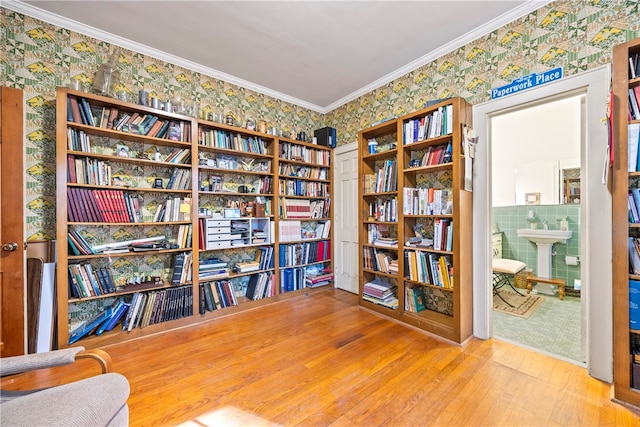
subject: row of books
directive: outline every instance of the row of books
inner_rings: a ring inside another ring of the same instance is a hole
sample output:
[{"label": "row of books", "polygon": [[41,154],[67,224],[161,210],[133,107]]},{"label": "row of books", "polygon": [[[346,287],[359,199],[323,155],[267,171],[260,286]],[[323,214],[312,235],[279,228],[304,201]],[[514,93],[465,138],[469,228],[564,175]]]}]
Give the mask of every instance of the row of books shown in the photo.
[{"label": "row of books", "polygon": [[403,191],[403,215],[434,215],[451,214],[453,211],[453,192],[449,189],[421,188],[416,188],[406,187]]},{"label": "row of books", "polygon": [[280,275],[280,289],[282,293],[284,293],[302,289],[305,287],[305,267],[297,267],[295,268],[290,268],[281,270]]},{"label": "row of books", "polygon": [[432,166],[451,163],[452,159],[452,146],[450,141],[448,144],[434,146],[430,146],[422,155],[419,159],[414,159],[409,163],[409,168],[416,167]]},{"label": "row of books", "polygon": [[398,261],[397,256],[395,253],[371,247],[363,247],[363,260],[364,268],[370,270],[383,272],[389,274],[396,274],[398,271]]},{"label": "row of books", "polygon": [[640,123],[630,123],[628,126],[628,146],[628,172],[633,172],[640,171]]},{"label": "row of books", "polygon": [[396,222],[398,219],[398,201],[396,197],[391,198],[380,199],[376,199],[371,203],[369,203],[369,217],[377,221],[388,222]]},{"label": "row of books", "polygon": [[191,123],[176,120],[162,119],[157,115],[138,112],[131,113],[122,111],[115,107],[92,107],[86,98],[68,95],[67,110],[67,120],[71,122],[130,133],[134,133],[146,136],[186,142],[190,142]]},{"label": "row of books", "polygon": [[67,128],[67,146],[68,150],[75,151],[79,151],[89,153],[91,152],[91,143],[90,136],[85,133],[85,131],[77,129],[71,128]]},{"label": "row of books", "polygon": [[191,160],[191,150],[187,148],[175,148],[163,161],[168,163],[181,164],[189,164]]},{"label": "row of books", "polygon": [[95,268],[89,263],[68,264],[68,275],[69,295],[74,298],[86,298],[114,293],[116,289],[115,283],[108,268]]},{"label": "row of books", "polygon": [[640,77],[640,53],[634,53],[629,56],[629,77],[630,79],[634,79]]},{"label": "row of books", "polygon": [[198,128],[198,144],[205,146],[217,148],[228,149],[242,152],[266,155],[269,154],[265,143],[261,137],[251,136],[246,136],[235,132],[218,129],[208,129]]},{"label": "row of books", "polygon": [[324,221],[318,221],[315,226],[314,230],[302,230],[303,235],[302,238],[305,239],[317,239],[322,238],[324,239],[329,238],[330,234],[331,224],[331,220]]},{"label": "row of books", "polygon": [[67,208],[69,221],[74,222],[112,222],[114,223],[141,222],[140,202],[137,195],[128,193],[121,190],[104,190],[67,187]]},{"label": "row of books", "polygon": [[293,177],[297,177],[310,179],[323,180],[329,180],[329,171],[328,167],[312,167],[304,165],[304,166],[288,163],[279,163],[279,174],[288,176]]},{"label": "row of books", "polygon": [[448,219],[442,219],[438,218],[433,221],[433,250],[453,251],[453,222]]},{"label": "row of books", "polygon": [[331,256],[331,243],[330,239],[325,241],[304,242],[293,244],[281,244],[279,247],[279,267],[289,267],[329,260]]},{"label": "row of books", "polygon": [[199,290],[200,306],[200,314],[204,314],[205,311],[212,311],[232,306],[237,306],[238,304],[237,298],[235,294],[235,289],[232,282],[228,280],[220,280],[218,281],[214,281],[202,283]]},{"label": "row of books", "polygon": [[70,153],[67,157],[68,166],[67,167],[67,182],[72,183],[96,185],[102,185],[107,186],[112,184],[112,169],[110,163],[100,160],[83,157],[84,158],[78,158]]},{"label": "row of books", "polygon": [[154,214],[153,222],[163,222],[186,221],[191,221],[191,197],[186,197],[182,198],[178,197],[170,198],[157,205],[155,216]]},{"label": "row of books", "polygon": [[372,194],[384,192],[392,192],[397,190],[397,164],[395,160],[388,159],[383,162],[382,166],[378,168],[375,174],[365,174],[363,177],[363,188],[364,194]]},{"label": "row of books", "polygon": [[405,288],[405,310],[416,313],[426,310],[426,297],[424,289],[422,286],[412,286],[407,285]]},{"label": "row of books", "polygon": [[640,188],[630,188],[628,195],[628,217],[630,223],[640,223]]},{"label": "row of books", "polygon": [[172,264],[171,284],[174,285],[183,284],[188,282],[192,280],[192,268],[193,256],[191,252],[187,253],[179,253],[174,256],[173,265]]},{"label": "row of books", "polygon": [[628,104],[629,120],[640,120],[640,85],[637,85],[632,88],[628,88]]},{"label": "row of books", "polygon": [[270,272],[262,272],[257,274],[251,275],[246,290],[246,297],[251,300],[258,300],[274,296],[275,292],[274,283],[274,275]]},{"label": "row of books", "polygon": [[191,187],[191,170],[187,169],[179,168],[175,168],[172,173],[171,177],[170,177],[166,187],[167,189],[184,190],[189,190]]},{"label": "row of books", "polygon": [[256,161],[256,159],[245,160],[236,156],[224,155],[219,154],[213,159],[207,159],[207,166],[222,169],[237,171],[248,171],[269,173],[271,170],[271,160],[263,159]]},{"label": "row of books", "polygon": [[286,143],[284,142],[280,144],[280,149],[279,158],[285,160],[298,161],[323,166],[330,166],[331,152],[328,150],[323,150],[311,148],[306,146],[293,143]]},{"label": "row of books", "polygon": [[450,255],[440,255],[423,251],[407,250],[405,253],[405,273],[406,277],[415,282],[425,283],[440,287],[452,289],[454,287],[452,259]]},{"label": "row of books", "polygon": [[134,328],[143,327],[167,321],[174,320],[193,315],[193,294],[191,286],[179,286],[143,293],[134,293],[130,304],[131,306],[125,318],[122,329],[130,331]]},{"label": "row of books", "polygon": [[453,105],[448,105],[439,108],[421,118],[407,120],[403,125],[403,140],[405,145],[424,140],[437,137],[444,135],[451,134],[453,130]]},{"label": "row of books", "polygon": [[363,299],[367,301],[393,309],[397,309],[399,302],[396,294],[397,290],[397,286],[391,282],[383,280],[379,278],[376,278],[363,284]]},{"label": "row of books", "polygon": [[285,178],[279,180],[279,195],[284,196],[322,197],[327,197],[330,193],[330,188],[329,183],[321,182],[304,181],[302,180]]}]

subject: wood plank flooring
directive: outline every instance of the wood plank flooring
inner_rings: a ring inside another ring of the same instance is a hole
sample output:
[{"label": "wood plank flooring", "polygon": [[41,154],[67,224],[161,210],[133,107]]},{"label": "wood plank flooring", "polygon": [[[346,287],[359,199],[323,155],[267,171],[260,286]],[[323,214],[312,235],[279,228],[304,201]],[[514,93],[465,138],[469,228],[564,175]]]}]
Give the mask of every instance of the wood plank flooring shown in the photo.
[{"label": "wood plank flooring", "polygon": [[[131,381],[130,422],[133,426],[303,425],[309,426],[640,426],[638,412],[611,401],[611,386],[589,377],[585,369],[499,341],[474,339],[463,347],[439,340],[416,330],[386,319],[358,307],[356,296],[339,290],[321,289],[310,294],[213,320],[202,324],[104,348],[113,357],[113,370],[123,374]],[[30,379],[41,384],[93,373],[97,368],[83,364],[71,374],[68,367],[40,372]],[[14,382],[10,387],[19,388],[25,383]]]}]

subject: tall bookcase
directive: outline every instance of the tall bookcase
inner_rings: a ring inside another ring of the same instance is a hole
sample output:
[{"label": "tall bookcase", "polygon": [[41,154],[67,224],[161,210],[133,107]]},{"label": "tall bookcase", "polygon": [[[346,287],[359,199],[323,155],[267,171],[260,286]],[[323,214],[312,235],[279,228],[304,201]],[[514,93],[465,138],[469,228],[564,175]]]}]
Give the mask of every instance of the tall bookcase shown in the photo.
[{"label": "tall bookcase", "polygon": [[387,121],[359,132],[360,176],[359,202],[360,282],[360,305],[460,344],[472,336],[472,194],[464,188],[463,126],[472,124],[471,106],[461,98],[452,98],[399,118]]},{"label": "tall bookcase", "polygon": [[[638,300],[630,301],[631,284],[640,280],[640,274],[630,268],[630,238],[640,237],[640,224],[630,221],[629,195],[633,189],[640,188],[640,172],[628,167],[629,159],[629,125],[640,126],[639,117],[630,115],[630,90],[640,87],[640,76],[632,77],[629,58],[637,58],[640,53],[640,38],[614,47],[613,54],[613,78],[614,106],[613,119],[615,161],[612,174],[613,208],[612,216],[613,228],[612,254],[613,258],[613,296],[614,380],[614,399],[637,406],[640,406],[640,337],[640,327],[631,325],[631,310],[634,311],[635,324],[638,324]],[[635,289],[635,299],[639,290]]]},{"label": "tall bookcase", "polygon": [[91,348],[183,326],[298,294],[301,290],[333,283],[331,180],[333,152],[330,148],[164,111],[66,88],[58,88],[56,105],[57,242],[58,255],[56,305],[57,320],[56,343],[59,348],[74,344],[75,332],[96,315],[130,303],[123,322],[138,305],[139,319],[123,329],[122,320],[115,329],[97,335],[95,330],[77,342]]}]

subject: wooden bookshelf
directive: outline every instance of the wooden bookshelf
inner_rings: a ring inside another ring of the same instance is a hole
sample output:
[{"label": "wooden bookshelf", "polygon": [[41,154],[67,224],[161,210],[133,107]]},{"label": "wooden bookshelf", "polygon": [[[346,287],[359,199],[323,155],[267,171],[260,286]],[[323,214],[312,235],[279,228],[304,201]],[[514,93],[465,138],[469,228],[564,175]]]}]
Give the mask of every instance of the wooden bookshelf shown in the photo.
[{"label": "wooden bookshelf", "polygon": [[[141,294],[143,318],[129,330],[123,331],[121,322],[112,330],[98,336],[93,334],[79,340],[78,344],[89,348],[123,341],[191,324],[293,296],[301,292],[314,265],[333,272],[330,223],[333,219],[331,170],[334,152],[329,148],[190,117],[66,88],[57,88],[57,252],[57,347],[66,347],[74,329],[92,315],[104,311],[120,300],[131,303]],[[281,197],[293,200],[292,204],[314,206],[325,202],[326,208],[309,218],[295,218],[303,224],[295,241],[279,241],[278,226],[287,213],[279,210]],[[153,117],[153,122],[168,122],[165,133],[159,125],[153,137],[149,126],[125,122],[115,126],[123,115]],[[157,236],[163,236],[162,247],[117,249],[118,243],[151,239],[155,243]],[[152,307],[159,298],[177,299],[176,307],[164,316]],[[294,264],[280,266],[279,254],[288,250],[295,254]],[[292,268],[297,271],[296,286],[292,289],[284,278]],[[108,212],[101,211],[100,200],[121,204]],[[100,280],[106,270],[114,283],[111,289]],[[323,256],[312,259],[309,255],[322,244]],[[318,237],[312,232],[327,227],[325,237]],[[91,118],[81,112],[83,102],[91,112]],[[288,193],[287,181],[295,183],[293,195]],[[109,112],[116,109],[117,113],[109,124]],[[109,244],[109,251],[93,250]],[[259,268],[249,264],[259,259]],[[184,266],[176,261],[185,258]]]},{"label": "wooden bookshelf", "polygon": [[614,396],[616,400],[636,406],[640,406],[640,371],[640,364],[633,362],[633,354],[639,354],[640,330],[630,328],[630,280],[638,280],[638,276],[630,273],[629,237],[640,237],[640,228],[629,222],[629,212],[628,197],[630,189],[640,187],[639,173],[628,171],[629,154],[628,147],[628,125],[640,123],[637,118],[629,119],[629,89],[640,86],[640,77],[633,78],[630,72],[629,57],[640,54],[640,38],[614,47],[613,52],[613,87],[614,99],[613,120],[615,161],[612,173],[613,210],[612,214],[613,228],[612,254],[613,258],[613,308]]},{"label": "wooden bookshelf", "polygon": [[[471,125],[471,106],[460,98],[453,98],[399,118],[387,121],[359,132],[358,136],[361,184],[359,194],[360,305],[460,344],[472,336],[472,193],[464,189],[464,155],[462,151],[463,125]],[[385,300],[373,298],[365,290],[370,282],[392,284],[397,302],[390,297]],[[389,258],[397,260],[397,271],[385,269]],[[414,292],[425,306],[416,306]],[[420,239],[410,240],[418,232]],[[433,120],[432,128],[427,124]]]}]

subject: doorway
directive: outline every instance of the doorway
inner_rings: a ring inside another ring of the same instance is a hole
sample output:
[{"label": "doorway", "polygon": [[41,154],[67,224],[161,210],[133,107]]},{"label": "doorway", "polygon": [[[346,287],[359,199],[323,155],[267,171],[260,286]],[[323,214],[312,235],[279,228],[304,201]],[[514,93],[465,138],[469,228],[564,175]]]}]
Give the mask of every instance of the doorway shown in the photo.
[{"label": "doorway", "polygon": [[[508,278],[512,287],[502,287],[493,299],[498,308],[493,310],[492,335],[496,338],[551,355],[581,365],[585,363],[584,332],[581,311],[581,288],[580,241],[581,206],[578,197],[565,197],[565,182],[572,185],[571,193],[579,195],[580,152],[585,104],[585,88],[517,106],[486,115],[489,125],[488,145],[491,151],[492,201],[492,238],[496,247],[492,248],[496,259],[517,261],[526,266],[522,273]],[[523,229],[557,232],[562,230],[571,232],[570,238],[553,243],[548,253],[549,244],[539,245],[520,235]],[[536,283],[531,294],[526,291],[525,271],[530,271],[533,276],[563,281],[562,289],[553,284]],[[507,297],[513,304],[504,303]],[[573,166],[570,176],[568,165]]]},{"label": "doorway", "polygon": [[612,345],[611,240],[612,236],[611,213],[611,196],[609,192],[606,162],[607,158],[607,128],[602,121],[606,114],[610,76],[609,65],[581,73],[541,87],[478,105],[474,107],[474,126],[479,137],[474,166],[474,335],[480,338],[487,339],[492,337],[492,312],[491,267],[492,193],[492,170],[489,116],[526,104],[554,98],[559,95],[580,91],[584,92],[586,108],[581,118],[582,134],[580,153],[581,189],[580,248],[581,270],[581,321],[585,331],[584,340],[586,366],[590,375],[608,382],[612,382]]}]

